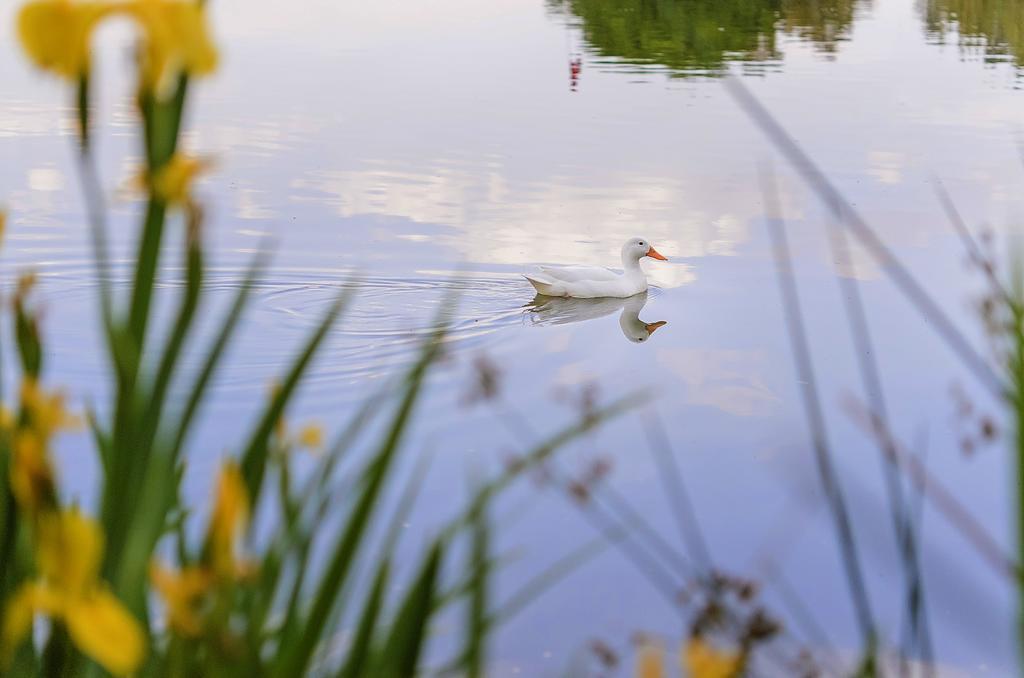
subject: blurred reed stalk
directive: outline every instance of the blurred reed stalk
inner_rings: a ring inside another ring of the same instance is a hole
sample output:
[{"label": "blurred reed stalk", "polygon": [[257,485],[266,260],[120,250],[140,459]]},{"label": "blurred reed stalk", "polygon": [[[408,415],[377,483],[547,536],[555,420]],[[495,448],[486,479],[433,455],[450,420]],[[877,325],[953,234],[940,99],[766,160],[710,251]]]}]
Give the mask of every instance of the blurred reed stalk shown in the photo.
[{"label": "blurred reed stalk", "polygon": [[[1018,563],[1024,562],[1024,311],[1024,276],[1016,269],[1008,289],[996,274],[994,263],[983,254],[941,183],[935,181],[939,198],[953,228],[962,241],[970,261],[983,271],[990,290],[991,316],[997,316],[988,329],[1004,350],[995,354],[997,368],[981,356],[915,278],[753,94],[735,77],[724,80],[728,92],[831,212],[838,226],[851,234],[963,364],[994,397],[1008,405],[1015,429],[1013,462],[1018,473],[1012,496],[1016,505],[1017,559],[1008,558],[960,503],[929,476],[913,456],[902,452],[889,431],[888,417],[863,304],[855,281],[841,281],[846,311],[869,407],[846,406],[852,417],[875,439],[883,456],[891,515],[904,568],[908,618],[916,649],[926,659],[932,652],[924,604],[925,595],[915,532],[909,506],[901,497],[900,481],[894,477],[897,469],[907,476],[924,498],[931,498],[943,514],[994,567],[1014,584],[1018,597],[1018,648],[1024,658],[1024,587]],[[780,272],[788,325],[798,364],[809,361],[806,340],[798,340],[803,331],[793,324],[792,316],[799,317],[795,288]],[[764,192],[777,253],[786,256],[783,233],[773,217],[777,203],[772,185]],[[847,258],[842,234],[830,233],[830,242],[837,259]],[[812,421],[821,418],[815,414],[817,395],[812,396],[808,408]],[[840,520],[836,525],[841,535],[846,529]],[[901,671],[909,671],[904,659]],[[932,671],[926,660],[925,672]]]},{"label": "blurred reed stalk", "polygon": [[774,177],[768,169],[763,168],[761,174],[762,193],[766,211],[766,220],[773,247],[775,266],[787,329],[790,339],[798,383],[809,428],[819,477],[832,518],[839,544],[840,553],[864,648],[859,674],[874,676],[877,633],[848,511],[839,480],[835,471],[819,394],[802,317],[795,279],[792,272],[791,257],[782,217]]}]

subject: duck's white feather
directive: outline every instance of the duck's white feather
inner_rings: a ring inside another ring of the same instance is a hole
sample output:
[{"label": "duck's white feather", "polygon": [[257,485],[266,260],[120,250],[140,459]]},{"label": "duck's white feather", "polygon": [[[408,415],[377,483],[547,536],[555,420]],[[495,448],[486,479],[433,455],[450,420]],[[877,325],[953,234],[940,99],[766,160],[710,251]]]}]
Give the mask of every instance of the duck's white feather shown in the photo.
[{"label": "duck's white feather", "polygon": [[618,274],[600,279],[578,279],[574,280],[556,279],[550,273],[523,275],[541,295],[556,297],[593,298],[608,297],[626,298],[647,290],[647,280],[642,275],[634,276],[626,274]]},{"label": "duck's white feather", "polygon": [[589,280],[593,281],[598,280],[614,280],[621,277],[621,273],[612,270],[608,268],[587,266],[574,266],[558,267],[542,265],[538,267],[542,273],[552,279],[567,282],[572,282]]},{"label": "duck's white feather", "polygon": [[592,298],[608,297],[625,298],[644,292],[648,288],[647,279],[639,264],[639,259],[648,255],[664,259],[642,237],[629,240],[622,247],[621,254],[623,272],[617,272],[607,268],[588,266],[570,266],[566,267],[540,266],[540,272],[524,276],[541,295],[557,297]]},{"label": "duck's white feather", "polygon": [[557,297],[567,296],[565,292],[564,286],[560,285],[556,281],[539,274],[528,275],[524,274],[524,278],[531,283],[538,293],[548,296]]}]

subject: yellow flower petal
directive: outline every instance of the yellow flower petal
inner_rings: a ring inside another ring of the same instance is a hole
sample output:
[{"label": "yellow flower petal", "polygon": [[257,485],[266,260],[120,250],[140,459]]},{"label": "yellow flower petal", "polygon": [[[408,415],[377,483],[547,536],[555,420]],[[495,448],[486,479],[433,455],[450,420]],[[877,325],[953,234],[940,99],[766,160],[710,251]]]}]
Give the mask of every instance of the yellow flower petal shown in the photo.
[{"label": "yellow flower petal", "polygon": [[59,392],[45,392],[34,379],[26,378],[21,384],[21,395],[22,407],[26,414],[28,420],[27,425],[39,434],[44,440],[48,440],[51,436],[60,431],[76,427],[80,423],[77,418],[69,414],[65,406],[65,399],[63,394]]},{"label": "yellow flower petal", "polygon": [[97,581],[103,550],[103,535],[97,522],[84,516],[74,509],[57,514],[44,515],[40,521],[37,548],[37,563],[45,580],[70,597],[81,596],[94,587]]},{"label": "yellow flower petal", "polygon": [[663,658],[663,651],[661,647],[650,643],[645,643],[641,648],[637,658],[635,673],[636,678],[664,678],[665,672]]},{"label": "yellow flower petal", "polygon": [[97,589],[85,596],[69,601],[64,616],[71,639],[78,648],[114,675],[123,675],[131,673],[141,665],[146,653],[146,641],[142,628],[136,620],[114,595],[104,589]]},{"label": "yellow flower petal", "polygon": [[212,161],[208,158],[198,158],[177,153],[156,173],[151,182],[151,188],[156,196],[170,204],[183,204],[189,202],[191,198],[191,187],[197,177],[212,166]]},{"label": "yellow flower petal", "polygon": [[38,279],[37,274],[33,271],[19,275],[16,285],[14,297],[15,301],[20,301],[24,302],[25,298],[31,293],[36,284]]},{"label": "yellow flower petal", "polygon": [[169,627],[186,636],[198,636],[202,630],[202,623],[197,608],[203,595],[209,590],[212,580],[210,573],[206,569],[194,568],[186,568],[180,571],[173,571],[162,567],[156,563],[151,563],[150,576],[152,583],[166,604]]},{"label": "yellow flower petal", "polygon": [[34,585],[29,584],[23,586],[8,598],[4,606],[2,630],[0,630],[0,663],[4,667],[8,666],[17,648],[28,634],[31,628],[35,611],[33,603],[34,593]]},{"label": "yellow flower petal", "polygon": [[211,518],[208,536],[208,543],[214,569],[223,576],[235,576],[236,570],[235,545],[248,524],[249,512],[248,494],[245,483],[237,464],[233,461],[225,461],[219,477],[215,504]]},{"label": "yellow flower petal", "polygon": [[719,650],[698,637],[693,637],[686,643],[681,654],[681,662],[685,670],[691,678],[735,678],[742,673],[745,658],[739,653],[729,652]]},{"label": "yellow flower petal", "polygon": [[209,34],[202,5],[192,0],[33,0],[24,5],[18,16],[18,34],[25,52],[37,65],[69,79],[77,79],[88,72],[90,59],[90,40],[92,32],[101,20],[113,14],[127,15],[135,19],[143,31],[141,75],[142,85],[162,98],[171,92],[170,86],[179,74],[205,75],[213,71],[217,64],[217,52]]},{"label": "yellow flower petal", "polygon": [[10,483],[12,491],[20,507],[31,515],[46,507],[52,507],[55,501],[56,492],[52,468],[47,457],[40,437],[32,431],[21,430],[14,434],[12,446],[13,457],[10,469]]},{"label": "yellow flower petal", "polygon": [[115,5],[111,2],[80,2],[69,0],[33,0],[22,7],[17,20],[18,35],[25,52],[36,65],[71,79],[77,79],[89,70],[89,41],[91,33],[98,21],[113,10]]},{"label": "yellow flower petal", "polygon": [[[46,393],[33,378],[25,378],[21,386],[21,417],[17,422],[11,413],[0,412],[0,426],[12,432],[13,462],[10,469],[10,481],[13,492],[20,506],[27,511],[34,514],[43,508],[53,508],[56,498],[54,475],[48,452],[50,439],[59,431],[70,427],[74,419],[65,411],[63,396],[59,393]],[[19,283],[15,298],[20,301],[31,290],[32,280],[23,278]]]},{"label": "yellow flower petal", "polygon": [[58,513],[50,511],[42,513],[37,521],[36,542],[36,562],[42,577],[42,582],[26,585],[5,605],[3,627],[0,633],[0,657],[9,657],[29,631],[34,614],[40,611],[65,622],[72,640],[78,648],[114,674],[127,674],[137,669],[144,657],[146,641],[140,625],[114,596],[99,585],[98,577],[103,548],[103,535],[98,523],[72,509]]},{"label": "yellow flower petal", "polygon": [[300,430],[298,437],[299,444],[305,447],[313,449],[318,449],[322,447],[324,443],[324,435],[322,427],[317,424],[308,424]]},{"label": "yellow flower petal", "polygon": [[59,595],[47,587],[34,583],[26,583],[7,599],[4,605],[2,627],[0,631],[0,667],[6,666],[11,660],[18,647],[28,634],[31,629],[33,619],[36,613],[43,612],[52,616],[59,616],[62,611],[62,601]]},{"label": "yellow flower petal", "polygon": [[136,0],[126,5],[126,12],[132,15],[143,27],[146,34],[146,40],[143,54],[142,77],[143,86],[156,92],[159,97],[164,98],[169,94],[177,76],[183,72],[192,75],[204,75],[213,72],[217,66],[218,54],[208,31],[203,6],[193,0]]}]

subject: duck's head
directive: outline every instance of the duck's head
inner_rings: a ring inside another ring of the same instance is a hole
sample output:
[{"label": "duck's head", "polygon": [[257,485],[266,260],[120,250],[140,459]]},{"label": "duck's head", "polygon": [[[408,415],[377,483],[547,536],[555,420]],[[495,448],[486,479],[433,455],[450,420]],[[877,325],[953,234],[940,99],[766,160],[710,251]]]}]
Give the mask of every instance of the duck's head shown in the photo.
[{"label": "duck's head", "polygon": [[663,261],[667,261],[667,257],[664,256],[657,251],[646,238],[636,237],[627,241],[622,248],[622,255],[623,261],[638,261],[642,258],[649,257]]}]

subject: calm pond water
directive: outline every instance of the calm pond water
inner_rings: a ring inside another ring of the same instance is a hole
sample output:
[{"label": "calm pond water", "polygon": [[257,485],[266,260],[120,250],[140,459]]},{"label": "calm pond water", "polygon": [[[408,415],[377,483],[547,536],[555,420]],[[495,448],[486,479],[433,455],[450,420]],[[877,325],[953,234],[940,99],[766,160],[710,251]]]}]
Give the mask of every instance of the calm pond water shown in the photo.
[{"label": "calm pond water", "polygon": [[[941,178],[972,227],[988,226],[1005,243],[1024,218],[1024,173],[1018,151],[1024,107],[1017,56],[1024,56],[1024,16],[1014,4],[955,0],[622,0],[438,0],[433,3],[217,0],[210,5],[226,62],[217,77],[197,88],[187,144],[219,158],[217,170],[201,186],[216,261],[209,288],[227,301],[252,253],[269,242],[276,254],[192,451],[189,494],[205,499],[216,459],[236,442],[271,381],[341,286],[359,278],[357,298],[325,349],[297,411],[336,427],[350,408],[410,360],[444,298],[457,291],[449,355],[432,382],[407,456],[433,460],[407,539],[414,548],[459,504],[474,473],[499,468],[505,455],[572,421],[588,388],[601,400],[648,388],[654,403],[565,451],[558,469],[579,475],[597,458],[612,464],[608,482],[675,550],[684,551],[647,433],[653,411],[665,428],[715,565],[763,581],[765,602],[788,623],[784,647],[830,648],[845,658],[861,645],[814,464],[781,312],[758,177],[759,164],[774,165],[831,440],[849,503],[875,615],[886,639],[897,640],[904,623],[900,574],[877,451],[842,411],[840,401],[860,384],[828,237],[829,213],[730,98],[719,76],[734,74],[767,106],[976,345],[986,346],[974,306],[982,287],[935,196],[934,178]],[[79,400],[104,388],[94,320],[94,282],[73,160],[69,106],[61,87],[31,71],[18,54],[10,28],[16,2],[0,2],[0,197],[12,210],[2,278],[31,266],[42,274],[52,371]],[[868,256],[857,248],[840,273],[860,281],[896,434],[926,457],[927,466],[1003,545],[1010,546],[1010,469],[998,444],[963,453],[958,388],[982,413],[1000,410]],[[591,640],[599,638],[625,655],[637,631],[680,639],[686,628],[675,607],[623,552],[611,546],[503,627],[496,640],[494,675],[553,675],[585,662]],[[953,675],[1009,675],[1015,663],[1012,590],[930,504],[924,504],[922,554],[931,635],[938,663]],[[577,505],[552,489],[526,484],[496,515],[506,560],[496,595],[500,599],[597,534]],[[616,265],[620,243],[634,234],[650,239],[671,261],[644,264],[656,288],[640,301],[536,304],[522,274],[540,262]],[[124,189],[137,159],[124,44],[115,25],[105,32],[99,67],[102,170],[124,246],[138,206]],[[64,484],[88,502],[94,471],[84,436],[66,440]],[[500,367],[502,400],[492,407],[461,404],[481,356]],[[798,624],[786,590],[797,596],[816,623]],[[168,257],[163,287],[177,286],[181,271]],[[636,328],[664,320],[654,335]]]}]

